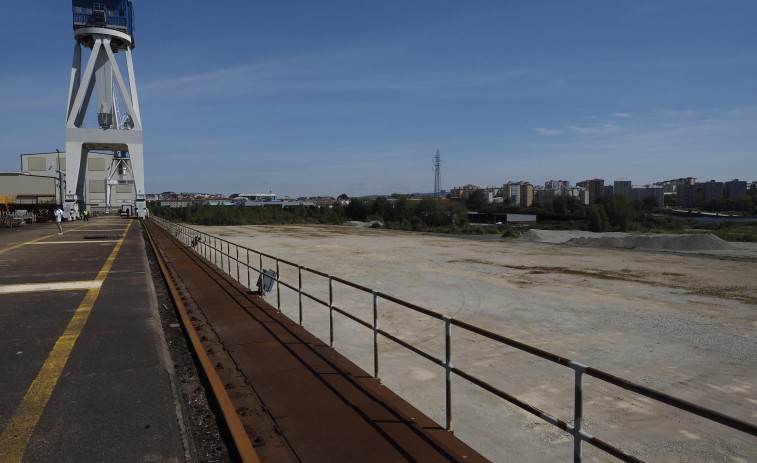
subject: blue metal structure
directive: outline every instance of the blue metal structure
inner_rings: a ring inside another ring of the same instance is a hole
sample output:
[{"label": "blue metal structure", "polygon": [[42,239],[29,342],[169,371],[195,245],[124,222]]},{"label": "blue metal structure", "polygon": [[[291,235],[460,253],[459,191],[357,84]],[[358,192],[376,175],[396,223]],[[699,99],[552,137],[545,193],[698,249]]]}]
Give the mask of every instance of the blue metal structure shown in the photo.
[{"label": "blue metal structure", "polygon": [[84,27],[102,27],[114,29],[127,33],[133,38],[134,32],[134,21],[133,0],[101,0],[94,2],[91,0],[72,0],[73,16],[73,26],[75,30]]}]

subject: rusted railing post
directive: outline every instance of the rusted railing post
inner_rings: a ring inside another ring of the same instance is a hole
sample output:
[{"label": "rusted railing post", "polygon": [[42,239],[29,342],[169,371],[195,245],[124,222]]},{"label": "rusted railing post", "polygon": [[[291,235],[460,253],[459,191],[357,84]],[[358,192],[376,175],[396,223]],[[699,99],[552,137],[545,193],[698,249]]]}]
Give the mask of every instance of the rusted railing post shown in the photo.
[{"label": "rusted railing post", "polygon": [[247,280],[247,285],[248,289],[252,290],[251,281],[251,274],[250,255],[250,249],[246,247],[246,260],[247,276],[248,276]]},{"label": "rusted railing post", "polygon": [[333,313],[333,280],[330,274],[328,278],[329,280],[329,320],[330,342],[330,347],[334,348],[334,336]]},{"label": "rusted railing post", "polygon": [[299,316],[299,325],[303,327],[303,308],[302,291],[303,287],[302,272],[303,269],[302,266],[298,266],[298,294]]},{"label": "rusted railing post", "polygon": [[280,271],[279,260],[280,259],[276,258],[276,279],[277,303],[277,309],[280,313],[281,311],[281,294],[279,281],[280,279]]},{"label": "rusted railing post", "polygon": [[582,430],[583,406],[583,374],[587,367],[584,365],[573,361],[568,364],[575,372],[574,403],[574,425],[573,429],[574,443],[574,463],[582,463],[582,440],[580,434]]},{"label": "rusted railing post", "polygon": [[379,330],[378,323],[378,302],[377,293],[374,289],[372,292],[373,300],[373,333],[374,355],[374,378],[379,379],[379,365],[378,336],[379,335],[378,330]]},{"label": "rusted railing post", "polygon": [[263,274],[263,258],[262,253],[259,253],[259,272],[258,270],[259,277],[258,281],[260,282],[259,290],[262,297],[263,296],[265,295],[264,287]]},{"label": "rusted railing post", "polygon": [[445,363],[446,405],[446,431],[452,431],[452,395],[451,374],[452,370],[451,357],[451,318],[445,315],[443,318],[445,325]]}]

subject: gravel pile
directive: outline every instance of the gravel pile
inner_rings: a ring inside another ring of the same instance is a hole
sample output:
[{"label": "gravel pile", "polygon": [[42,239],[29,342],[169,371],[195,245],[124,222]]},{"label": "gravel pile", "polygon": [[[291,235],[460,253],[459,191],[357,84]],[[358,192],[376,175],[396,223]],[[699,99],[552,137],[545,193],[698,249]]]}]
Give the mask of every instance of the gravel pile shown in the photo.
[{"label": "gravel pile", "polygon": [[601,233],[574,231],[529,230],[521,235],[519,239],[524,241],[563,244],[592,247],[674,251],[703,251],[726,250],[731,249],[731,244],[712,234],[689,234],[673,235],[651,234]]}]

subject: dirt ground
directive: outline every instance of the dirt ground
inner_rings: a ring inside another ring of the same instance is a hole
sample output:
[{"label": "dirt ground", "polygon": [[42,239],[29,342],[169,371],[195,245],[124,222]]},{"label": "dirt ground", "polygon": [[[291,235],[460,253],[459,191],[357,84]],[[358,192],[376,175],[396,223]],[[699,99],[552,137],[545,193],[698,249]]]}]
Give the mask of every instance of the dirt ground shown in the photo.
[{"label": "dirt ground", "polygon": [[[699,249],[690,252],[646,251],[563,245],[558,238],[533,242],[490,238],[472,239],[350,227],[304,226],[195,227],[249,248],[362,285],[728,415],[757,425],[757,245],[743,244],[716,250]],[[675,462],[706,461],[753,462],[757,453],[757,438],[719,425],[591,378],[584,379],[584,430],[646,461]],[[453,382],[453,427],[457,435],[495,462],[528,461],[559,462],[572,460],[572,438],[559,429],[457,378]],[[573,371],[453,327],[452,364],[560,419],[573,423]],[[444,369],[384,339],[379,343],[381,380],[441,424],[445,424]],[[380,299],[379,327],[443,359],[444,325]],[[373,373],[372,332],[343,317],[336,317],[335,346],[367,371]],[[335,283],[334,304],[372,323],[372,296]],[[328,341],[328,310],[307,300],[303,307],[306,328]],[[303,284],[306,291],[328,302],[328,280],[304,271]],[[282,287],[281,309],[294,320],[299,319],[297,294]],[[584,443],[584,461],[618,461]],[[297,271],[282,264],[280,271],[283,280],[297,286]],[[263,268],[275,268],[275,261],[265,257]],[[265,297],[276,306],[276,290]]]}]

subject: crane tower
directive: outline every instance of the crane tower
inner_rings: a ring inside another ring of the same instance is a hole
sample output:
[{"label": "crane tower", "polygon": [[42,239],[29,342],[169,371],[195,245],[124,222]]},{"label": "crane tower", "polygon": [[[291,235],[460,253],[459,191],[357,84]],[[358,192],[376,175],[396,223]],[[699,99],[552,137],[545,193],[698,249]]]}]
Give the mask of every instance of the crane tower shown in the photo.
[{"label": "crane tower", "polygon": [[[65,210],[76,215],[86,204],[88,193],[94,188],[105,188],[106,196],[110,202],[112,186],[116,184],[131,185],[134,196],[133,210],[143,219],[147,214],[144,185],[142,127],[132,57],[134,45],[134,16],[132,0],[72,0],[74,37],[75,41],[66,119],[66,173]],[[104,185],[94,185],[87,181],[88,153],[93,150],[113,152],[113,166]],[[127,80],[123,77],[116,55],[120,52],[124,53]],[[82,47],[91,50],[85,68],[82,70]],[[91,100],[96,88],[96,101]],[[120,109],[119,100],[123,106],[123,114]],[[89,109],[90,117],[86,118]]]}]

